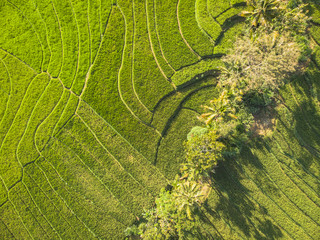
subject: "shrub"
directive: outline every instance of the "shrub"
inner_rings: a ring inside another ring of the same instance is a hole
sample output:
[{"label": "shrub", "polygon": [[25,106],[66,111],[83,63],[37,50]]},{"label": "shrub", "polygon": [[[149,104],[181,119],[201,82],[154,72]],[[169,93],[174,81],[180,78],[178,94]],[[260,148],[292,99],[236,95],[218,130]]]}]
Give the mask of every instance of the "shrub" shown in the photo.
[{"label": "shrub", "polygon": [[184,177],[188,177],[188,179],[200,180],[204,177],[209,177],[210,173],[214,172],[214,168],[217,166],[218,160],[222,160],[222,150],[226,147],[222,142],[217,141],[219,137],[215,131],[211,130],[199,135],[195,135],[188,140],[185,144],[186,158],[186,162],[181,165],[181,172]]},{"label": "shrub", "polygon": [[247,92],[252,90],[262,92],[269,89],[276,90],[285,83],[285,79],[288,79],[289,76],[297,72],[299,68],[299,59],[301,55],[301,49],[299,45],[289,33],[284,33],[279,36],[275,31],[273,34],[263,33],[254,41],[251,41],[249,36],[245,35],[237,39],[232,50],[226,56],[222,58],[225,66],[220,77],[220,81],[222,85],[235,85]]}]

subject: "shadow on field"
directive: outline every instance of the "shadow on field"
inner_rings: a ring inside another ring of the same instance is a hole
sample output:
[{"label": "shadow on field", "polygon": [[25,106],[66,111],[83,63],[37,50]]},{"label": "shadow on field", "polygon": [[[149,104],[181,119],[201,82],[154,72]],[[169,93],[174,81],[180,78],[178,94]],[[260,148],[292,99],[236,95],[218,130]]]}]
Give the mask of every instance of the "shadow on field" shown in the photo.
[{"label": "shadow on field", "polygon": [[[310,153],[308,157],[307,154],[304,158],[299,161],[307,171],[306,174],[312,174],[319,171],[312,171],[315,169],[320,169],[320,109],[319,94],[320,84],[319,77],[320,79],[319,73],[317,74],[314,72],[302,79],[298,79],[292,83],[292,87],[295,91],[291,93],[293,98],[298,99],[295,107],[292,111],[293,118],[295,122],[294,127],[294,135],[303,149]],[[319,174],[312,176],[317,179],[318,192],[320,192],[320,178]]]},{"label": "shadow on field", "polygon": [[223,219],[230,228],[233,235],[240,231],[242,232],[241,236],[245,236],[245,238],[264,239],[277,239],[282,236],[281,230],[269,220],[268,210],[258,204],[250,195],[250,190],[240,182],[243,180],[241,165],[253,165],[249,167],[256,170],[258,176],[263,169],[263,167],[258,158],[252,154],[249,148],[245,148],[241,158],[237,159],[238,164],[233,161],[236,161],[231,159],[220,164],[219,169],[215,175],[213,186],[215,190],[212,194],[212,197],[205,206],[206,212],[213,217],[219,219]]},{"label": "shadow on field", "polygon": [[[296,77],[290,84],[290,91],[283,93],[288,104],[294,107],[288,108],[291,116],[279,115],[278,120],[286,130],[285,132],[280,134],[291,136],[289,138],[295,138],[299,143],[302,149],[290,149],[291,157],[298,152],[307,152],[307,154],[299,154],[303,156],[297,159],[296,159],[303,167],[306,171],[307,174],[310,174],[311,168],[320,168],[320,92],[320,75],[319,68],[316,64],[311,63],[306,74],[305,75]],[[316,176],[318,185],[318,192],[320,192],[320,175]],[[291,123],[288,123],[290,118],[292,118]],[[290,148],[290,143],[288,143],[288,144]]]},{"label": "shadow on field", "polygon": [[[304,76],[299,76],[281,91],[284,100],[283,104],[277,108],[277,127],[272,137],[261,139],[256,139],[243,149],[240,156],[233,159],[228,159],[220,163],[213,180],[213,190],[205,206],[205,214],[211,217],[211,224],[224,232],[214,239],[229,239],[233,235],[240,235],[236,238],[253,239],[280,239],[284,233],[280,226],[285,226],[277,216],[277,212],[271,211],[277,205],[272,199],[276,199],[279,190],[266,172],[265,166],[270,171],[268,160],[278,161],[287,166],[287,171],[296,173],[297,177],[316,193],[320,193],[320,175],[318,171],[320,166],[320,75],[319,69]],[[304,178],[307,174],[309,178]]]}]

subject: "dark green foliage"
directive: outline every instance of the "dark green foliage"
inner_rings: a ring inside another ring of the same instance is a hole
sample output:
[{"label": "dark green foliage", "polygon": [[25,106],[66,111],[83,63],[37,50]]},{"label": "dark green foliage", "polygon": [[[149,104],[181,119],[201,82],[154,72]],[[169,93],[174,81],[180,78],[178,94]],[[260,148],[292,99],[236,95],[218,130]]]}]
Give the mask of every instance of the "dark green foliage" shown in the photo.
[{"label": "dark green foliage", "polygon": [[280,0],[247,0],[247,2],[248,6],[253,9],[248,11],[243,11],[240,16],[246,17],[249,19],[250,23],[250,28],[254,30],[258,29],[260,27],[268,27],[270,26],[272,21],[280,15],[285,15],[284,11],[286,7],[284,2]]},{"label": "dark green foliage", "polygon": [[190,179],[197,181],[209,177],[214,171],[215,167],[218,165],[218,161],[221,161],[223,156],[222,154],[225,148],[225,146],[222,142],[218,141],[219,136],[216,132],[211,130],[207,130],[206,132],[202,131],[201,130],[201,134],[192,132],[188,140],[185,144],[186,157],[186,161],[182,164],[181,169],[182,176],[186,176]]}]

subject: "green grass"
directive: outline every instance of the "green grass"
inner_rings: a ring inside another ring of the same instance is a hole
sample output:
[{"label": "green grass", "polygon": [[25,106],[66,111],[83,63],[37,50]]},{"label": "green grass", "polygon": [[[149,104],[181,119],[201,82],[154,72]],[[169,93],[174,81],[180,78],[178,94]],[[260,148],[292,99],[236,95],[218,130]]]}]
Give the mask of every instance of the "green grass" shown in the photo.
[{"label": "green grass", "polygon": [[[142,1],[86,0],[54,1],[46,0],[11,0],[0,2],[1,29],[0,44],[0,239],[122,239],[124,230],[141,216],[143,210],[151,207],[157,194],[178,172],[180,163],[184,160],[183,144],[190,129],[199,123],[196,117],[203,111],[201,105],[206,105],[216,94],[216,71],[221,64],[219,58],[227,52],[244,25],[235,15],[244,8],[244,0],[219,1],[205,0],[148,0]],[[267,138],[253,141],[244,148],[240,157],[220,163],[214,182],[216,187],[202,211],[201,234],[207,239],[318,239],[320,230],[320,160],[319,127],[320,115],[319,50],[316,50],[306,76],[297,77],[280,91],[283,101],[274,114],[277,120],[273,135]],[[317,5],[313,4],[311,13],[315,23],[310,30],[316,43],[320,43]]]},{"label": "green grass", "polygon": [[222,65],[222,62],[218,59],[206,59],[201,61],[196,64],[191,65],[184,68],[180,71],[176,73],[172,76],[172,80],[175,85],[179,88],[181,88],[192,83],[197,81],[209,75],[213,75],[219,71],[219,67],[223,66]]},{"label": "green grass", "polygon": [[176,0],[171,1],[155,0],[155,14],[158,33],[158,37],[162,48],[163,49],[163,53],[167,60],[174,70],[178,70],[184,66],[194,63],[198,60],[197,56],[187,47],[183,40],[181,35],[176,12],[177,12],[177,7],[178,1]]},{"label": "green grass", "polygon": [[[196,10],[195,8],[196,15],[196,19],[200,28],[206,35],[206,36],[210,38],[214,44],[222,32],[222,28],[219,23],[216,22],[209,10],[207,6],[207,1],[205,0],[197,0],[196,3]],[[220,14],[223,10],[218,7],[219,6],[213,5],[208,5],[213,7]],[[227,8],[228,3],[227,5],[224,1],[223,6]]]},{"label": "green grass", "polygon": [[210,40],[210,38],[203,33],[199,28],[197,21],[196,22],[195,9],[196,5],[195,2],[186,0],[180,0],[178,10],[181,28],[181,31],[186,40],[194,51],[202,57],[211,55],[213,51],[213,44]]}]

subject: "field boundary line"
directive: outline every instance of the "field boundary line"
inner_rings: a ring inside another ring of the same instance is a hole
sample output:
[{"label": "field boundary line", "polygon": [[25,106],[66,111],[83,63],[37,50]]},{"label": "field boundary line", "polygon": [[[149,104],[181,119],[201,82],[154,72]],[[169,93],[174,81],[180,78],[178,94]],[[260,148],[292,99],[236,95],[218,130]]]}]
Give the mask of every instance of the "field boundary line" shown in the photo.
[{"label": "field boundary line", "polygon": [[[232,227],[232,226],[229,221],[228,222],[225,218],[224,219],[218,211],[214,211],[218,217],[216,218],[222,219],[223,222],[227,225],[231,232],[231,233],[235,233],[240,239],[245,240],[242,235],[238,234],[240,233],[233,228],[235,227]],[[216,190],[214,191],[218,192],[218,189],[217,191],[214,187],[213,190]]]},{"label": "field boundary line", "polygon": [[44,48],[41,41],[37,31],[36,30],[34,26],[28,18],[27,18],[22,10],[9,0],[6,1],[16,8],[29,23],[31,26],[34,32],[37,37],[39,43],[42,51],[42,57],[40,65],[40,71],[44,70],[43,69],[42,70],[44,58],[45,51],[44,53]]},{"label": "field boundary line", "polygon": [[[38,75],[35,75],[31,80],[28,85],[26,89],[22,99],[16,112],[10,125],[10,126],[4,136],[0,145],[0,153],[4,142],[7,137],[7,135],[10,131],[16,118],[18,114],[20,109],[21,109],[21,106],[24,101],[26,96],[29,89],[29,88]],[[4,119],[0,122],[0,128],[2,124],[2,122]]]},{"label": "field boundary line", "polygon": [[[305,115],[302,109],[300,104],[299,103],[296,98],[292,87],[290,83],[289,85],[290,91],[299,109],[301,114],[304,121],[307,125],[310,131],[315,130],[315,126],[312,124],[310,122],[305,116]],[[298,138],[297,138],[300,143],[302,139],[302,142],[304,143],[301,143],[307,150],[314,155],[315,154],[311,152],[315,151],[314,152],[318,153],[316,154],[317,156],[315,157],[319,158],[319,153],[320,155],[319,149],[310,145],[311,144],[306,143],[304,139],[301,137],[300,136],[296,130],[296,126],[294,129],[295,136],[296,134]],[[315,132],[319,137],[319,135],[318,131],[312,131]],[[312,151],[309,150],[311,149],[314,151]]]},{"label": "field boundary line", "polygon": [[[318,154],[315,154],[314,151],[316,150],[312,149],[313,151],[309,150],[310,146],[307,145],[302,139],[296,131],[295,126],[292,132],[295,135],[297,143],[302,147],[315,158],[318,159],[320,159],[319,158]],[[289,155],[285,154],[282,150],[282,154],[287,157],[293,160],[298,163],[299,163],[299,166],[301,166],[305,172],[306,172],[311,176],[318,182],[320,183],[320,178],[314,174],[304,167],[303,163],[301,163],[299,159],[294,157],[293,155]],[[291,151],[292,151],[290,147],[286,141],[283,141],[287,144]],[[289,110],[290,110],[286,105],[285,107]],[[279,133],[281,132],[279,131],[278,131]]]},{"label": "field boundary line", "polygon": [[[152,165],[148,159],[141,153],[126,139],[109,123],[102,117],[87,103],[83,100],[82,100],[89,109],[104,122],[105,122],[108,127],[109,127],[122,139],[134,150],[148,162]],[[158,175],[159,173],[165,180],[166,178],[167,183],[169,183],[168,179],[163,175],[157,167],[155,167],[156,171],[158,171]]]},{"label": "field boundary line", "polygon": [[[48,47],[50,52],[50,56],[47,68],[48,70],[49,66],[49,65],[51,61],[52,57],[52,50],[48,39],[49,35],[48,37],[48,31],[47,24],[44,20],[40,11],[35,2],[35,0],[32,0],[32,2],[38,13],[44,25],[46,30],[46,34],[45,36]],[[43,67],[42,70],[43,72]]]},{"label": "field boundary line", "polygon": [[164,72],[161,66],[160,65],[155,53],[152,41],[150,30],[149,16],[148,9],[148,0],[146,0],[145,3],[146,14],[147,28],[149,41],[151,50],[154,58],[159,69],[161,73],[168,82],[170,83],[170,80],[169,79]]},{"label": "field boundary line", "polygon": [[90,15],[89,11],[90,7],[90,0],[87,0],[87,18],[88,30],[89,40],[88,38],[89,44],[89,49],[90,53],[89,58],[89,64],[88,71],[90,67],[92,62],[92,49],[91,40],[92,42],[91,35],[90,20]]},{"label": "field boundary line", "polygon": [[[12,202],[10,198],[10,192],[5,183],[4,185],[7,191],[8,195],[8,202],[10,202],[10,203],[14,209],[15,212],[19,218],[22,224],[26,230],[29,235],[30,235],[31,239],[35,239],[33,237],[27,228],[22,218],[17,210],[15,205]],[[1,179],[4,183],[4,181],[1,175],[0,176]],[[23,183],[22,180],[21,183]]]},{"label": "field boundary line", "polygon": [[[67,208],[85,227],[94,237],[97,237],[95,233],[84,223],[72,209],[67,202],[53,187],[45,172],[46,171],[43,171],[41,167],[40,168],[36,162],[35,161],[35,165],[43,174],[50,187],[57,196],[62,200],[64,204]],[[100,239],[99,236],[98,239]]]},{"label": "field boundary line", "polygon": [[[317,225],[320,226],[320,224],[315,221],[312,217],[299,207],[296,203],[291,200],[283,190],[279,186],[273,179],[269,174],[267,170],[261,170],[266,173],[265,174],[270,180],[280,191],[285,197],[286,198],[297,208],[300,212],[312,221]],[[271,155],[274,159],[278,166],[280,170],[287,179],[292,182],[293,186],[294,186],[299,189],[302,194],[306,195],[307,199],[308,199],[316,205],[302,190],[284,173],[279,165],[278,160],[274,155],[271,151],[270,153]]]},{"label": "field boundary line", "polygon": [[1,62],[4,66],[6,70],[8,77],[8,78],[10,82],[10,91],[8,95],[8,99],[6,103],[6,107],[2,117],[1,117],[0,122],[0,126],[1,128],[1,124],[4,119],[6,115],[7,109],[8,111],[8,107],[12,94],[12,84],[13,86],[11,76],[7,67],[4,61],[2,60],[4,59],[0,59]]},{"label": "field boundary line", "polygon": [[[297,163],[298,163],[298,166],[302,168],[300,169],[304,171],[316,181],[320,183],[320,181],[316,176],[303,166],[303,164],[297,159],[290,155],[290,156],[284,153],[281,147],[278,142],[278,140],[275,140],[276,143],[281,154],[285,157],[293,160]],[[314,189],[308,184],[303,180],[305,183],[310,189],[310,190],[315,192],[318,197],[320,197],[319,193],[316,193]],[[289,164],[282,163],[288,168],[297,175],[297,174],[293,169],[292,171],[291,167],[287,165]],[[310,154],[313,156],[311,153]],[[302,145],[301,147],[303,147]]]},{"label": "field boundary line", "polygon": [[25,187],[31,199],[34,204],[38,209],[41,214],[50,226],[54,232],[58,235],[59,239],[62,239],[59,233],[53,226],[51,223],[47,218],[45,214],[44,214],[34,198],[33,198],[32,194],[31,194],[29,189],[26,184],[22,181],[22,183]]},{"label": "field boundary line", "polygon": [[27,123],[24,130],[22,135],[20,139],[16,148],[15,154],[16,158],[20,164],[22,168],[22,179],[23,177],[23,169],[24,167],[21,162],[19,156],[18,152],[20,147],[20,145],[29,127],[30,120],[32,119],[34,112],[37,107],[39,103],[40,102],[41,102],[44,95],[49,85],[51,84],[52,80],[53,79],[50,79],[41,94],[37,100],[36,104],[34,105],[30,115],[27,121]]},{"label": "field boundary line", "polygon": [[[289,200],[288,202],[289,202],[298,210],[299,210],[302,215],[304,215],[319,226],[319,224],[317,223],[309,216],[303,211],[302,211],[300,207],[295,204],[284,192],[272,178],[269,174],[265,169],[263,169],[264,175],[268,176],[267,177],[274,186],[282,193],[285,198]],[[293,219],[293,218],[294,217],[289,217],[294,220],[299,227],[311,238],[312,238],[302,226]],[[273,199],[272,197],[269,198]],[[274,200],[273,200],[274,202],[276,201]],[[288,215],[290,214],[288,213],[287,213]],[[291,216],[291,214],[289,215]]]},{"label": "field boundary line", "polygon": [[110,151],[103,145],[97,136],[94,132],[87,124],[82,118],[82,117],[77,114],[77,115],[83,123],[89,130],[92,133],[96,140],[103,149],[117,162],[122,169],[126,171],[131,178],[139,185],[148,192],[152,195],[152,194],[149,190],[149,189],[142,185],[138,180],[134,178],[130,172],[128,172],[128,170],[122,166],[122,165]]},{"label": "field boundary line", "polygon": [[[304,185],[306,185],[308,189],[316,195],[316,197],[320,199],[320,195],[307,183],[302,179],[296,171],[295,171],[287,164],[284,161],[280,160],[278,161],[285,166],[287,168],[302,181]],[[296,162],[299,164],[295,167],[299,166],[301,171],[305,171],[311,178],[320,183],[320,181],[311,174],[313,173],[310,172],[301,165],[300,162]],[[277,145],[279,151],[282,156],[289,159],[291,159],[293,158],[291,158],[284,153],[281,147],[276,139],[274,138],[273,140]],[[297,160],[295,159],[293,159],[293,160]],[[319,206],[320,208],[320,205]]]},{"label": "field boundary line", "polygon": [[[55,134],[54,133],[53,131],[52,137],[54,137],[54,135],[57,135],[64,127],[75,115],[78,108],[80,104],[80,100],[81,101],[78,96],[77,95],[73,93],[75,97],[77,97],[78,98],[77,101],[77,106],[75,112],[71,114],[71,115],[60,128],[60,130],[59,128]],[[67,108],[65,108],[59,119],[59,122],[57,124],[60,122],[62,116],[66,109]],[[70,96],[69,99],[66,105],[66,107],[69,102],[70,100]],[[70,95],[71,97],[71,94]]]},{"label": "field boundary line", "polygon": [[[104,31],[103,35],[101,37],[101,41],[100,41],[96,56],[94,58],[92,62],[91,64],[90,62],[90,66],[88,70],[86,75],[84,87],[83,87],[79,96],[79,99],[82,100],[82,95],[84,94],[87,87],[87,84],[90,77],[92,68],[95,64],[97,58],[98,58],[101,48],[103,41],[104,35],[106,34],[107,28],[109,24],[109,20],[114,8],[112,6],[111,9],[109,12],[107,20]],[[100,4],[101,2],[101,0],[100,0]],[[78,108],[76,111],[77,112]],[[100,15],[101,17],[101,14]]]},{"label": "field boundary line", "polygon": [[[48,120],[55,111],[62,100],[63,98],[63,96],[66,90],[61,85],[62,89],[62,93],[59,99],[59,100],[50,113],[36,128],[33,139],[34,139],[34,143],[36,148],[40,155],[40,152],[38,151],[38,147],[36,142],[37,134],[39,129],[44,123],[48,121]],[[55,127],[58,122],[62,114],[60,114],[59,118],[54,125]],[[42,149],[48,144],[46,143],[45,143],[43,148],[39,151],[42,151]],[[50,139],[50,136],[48,140],[47,143]],[[52,134],[54,130],[55,129],[53,129]],[[64,108],[66,105],[65,103]],[[69,100],[69,97],[68,98]],[[68,100],[67,101],[68,103]]]},{"label": "field boundary line", "polygon": [[34,240],[34,238],[31,234],[29,230],[26,226],[21,216],[17,210],[16,206],[14,205],[10,198],[10,196],[8,197],[9,201],[13,207],[16,214],[20,220],[23,226],[31,238],[32,239]]},{"label": "field boundary line", "polygon": [[214,47],[215,45],[215,41],[214,41],[212,36],[202,27],[200,22],[199,19],[199,11],[201,10],[197,10],[197,2],[199,2],[199,0],[196,0],[195,3],[195,17],[197,24],[199,28],[204,34],[204,35],[208,37],[209,41],[211,42]]},{"label": "field boundary line", "polygon": [[[98,162],[99,162],[99,165],[105,169],[111,176],[114,180],[114,181],[119,183],[126,191],[129,195],[131,195],[133,199],[136,199],[132,193],[132,192],[127,189],[124,185],[109,169],[104,166],[103,162],[98,159],[98,157],[94,156],[94,154],[82,144],[81,143],[78,139],[67,130],[65,130],[70,136],[76,140],[81,147],[83,149],[93,158]],[[131,177],[129,174],[126,169],[124,169],[120,164],[119,166],[127,173],[128,173],[128,176]],[[111,158],[113,158],[112,155]],[[116,164],[115,162],[114,164]],[[152,196],[152,193],[151,194]]]},{"label": "field boundary line", "polygon": [[83,239],[83,238],[79,236],[78,232],[74,229],[70,223],[59,210],[62,210],[60,209],[59,209],[53,201],[48,196],[42,188],[27,171],[26,173],[33,182],[34,183],[33,186],[36,185],[44,195],[54,207],[59,215],[60,215],[69,226],[72,231],[81,239]]},{"label": "field boundary line", "polygon": [[9,231],[13,238],[17,240],[17,239],[11,231],[1,217],[0,220],[7,230]]},{"label": "field boundary line", "polygon": [[[54,171],[56,176],[57,174],[57,178],[60,179],[60,180],[63,185],[64,190],[71,196],[80,197],[81,199],[81,192],[80,194],[77,190],[67,183],[67,182],[60,174],[57,170],[52,164],[46,157],[43,157],[46,162],[51,166],[53,173]],[[123,223],[115,218],[103,209],[95,204],[93,203],[92,205],[96,208],[107,214],[109,216],[114,219],[118,222],[124,226],[126,226],[127,225]],[[87,212],[87,214],[92,216],[91,213],[92,212],[85,207],[81,202],[78,202],[81,207]],[[53,140],[59,141],[55,138]],[[48,169],[47,171],[49,171]],[[72,191],[74,192],[71,192]]]},{"label": "field boundary line", "polygon": [[[104,183],[93,171],[90,167],[86,164],[85,163],[75,151],[65,144],[58,139],[54,137],[56,140],[66,148],[71,150],[71,151],[76,158],[80,160],[80,161],[91,173],[102,185],[107,191],[108,192],[109,192],[111,197],[123,207],[123,209],[129,213],[130,213],[134,216],[136,215],[121,202],[119,200],[108,187]],[[116,218],[112,217],[118,222],[119,222]],[[60,153],[59,155],[61,156]]]},{"label": "field boundary line", "polygon": [[[282,164],[286,166],[284,163],[275,156],[274,156],[277,160],[278,165],[280,169],[287,178],[289,178],[289,179],[297,188],[298,189],[314,204],[319,208],[320,208],[320,204],[317,203],[311,199],[305,191],[300,188],[302,187],[299,187],[297,183],[287,174],[283,166],[280,165]],[[303,183],[305,182],[294,172],[289,168],[287,169],[292,172],[293,172],[294,175]],[[320,226],[320,224],[318,223],[316,224]],[[309,188],[309,187],[307,184],[306,186]],[[274,155],[273,153],[270,154]],[[313,192],[312,189],[311,191]]]},{"label": "field boundary line", "polygon": [[[89,128],[82,118],[81,120],[95,138],[98,143],[102,148],[105,152],[107,152],[110,157],[114,160],[114,164],[120,165],[118,166],[127,173],[129,177],[133,179],[135,182],[152,195],[154,194],[150,191],[149,190],[148,186],[146,186],[141,183],[132,176],[128,170],[128,169],[123,167],[121,163],[117,160],[113,154],[109,151],[105,145],[100,142],[99,141],[98,137],[95,135],[93,130]],[[93,155],[93,152],[92,152],[82,144],[80,140],[74,135],[69,131],[66,129],[65,129],[71,137],[73,137],[79,144],[85,150],[103,166],[105,165]],[[152,177],[155,174],[138,161],[136,161],[141,168],[147,172],[151,174]],[[111,175],[114,176],[110,171],[106,168],[108,172],[110,172]],[[114,178],[118,181],[116,177]],[[128,191],[129,193],[132,191]]]},{"label": "field boundary line", "polygon": [[[250,199],[256,203],[261,209],[266,208],[260,204],[256,199],[256,198],[250,195],[251,194],[246,194],[240,187],[239,190],[246,199],[250,200]],[[267,216],[269,216],[273,221],[275,223],[284,231],[286,232],[291,239],[294,239],[291,235],[282,225],[278,223],[272,215],[271,216],[269,212],[267,212]],[[231,179],[235,185],[235,186],[242,185],[240,182],[238,184],[235,180],[235,177],[229,173],[231,172],[229,171],[227,171],[226,167],[223,166],[225,172],[229,177],[229,179]],[[259,188],[250,178],[249,180],[258,188]],[[264,193],[263,195],[267,198],[268,198]],[[241,174],[245,175],[244,173]],[[220,183],[220,185],[219,188],[221,185]]]},{"label": "field boundary line", "polygon": [[[96,237],[96,236],[91,230],[75,213],[69,206],[64,198],[60,196],[60,195],[53,187],[45,172],[35,161],[34,163],[36,167],[40,169],[40,170],[44,175],[46,179],[46,180],[51,188],[59,197],[64,203],[67,208],[69,209],[72,214],[76,216],[77,220],[78,218],[80,222],[84,224],[84,225],[89,231],[90,232]],[[40,152],[36,144],[36,149],[39,154],[39,156],[45,159],[46,159],[43,155],[41,151],[43,150],[40,150]],[[99,237],[98,239],[100,239]],[[61,237],[60,238],[61,240]]]},{"label": "field boundary line", "polygon": [[[213,223],[206,214],[205,211],[204,212],[205,208],[204,209],[203,211],[203,207],[201,207],[200,210],[201,214],[205,217],[208,222],[215,230],[218,235],[219,235],[220,239],[225,240],[225,239],[218,230]],[[210,235],[213,240],[212,234],[209,232],[203,227],[201,228]]]},{"label": "field boundary line", "polygon": [[[158,141],[156,148],[156,152],[155,157],[153,162],[155,166],[157,164],[158,156],[159,149],[162,141],[167,134],[170,128],[170,125],[174,122],[180,111],[183,107],[183,105],[188,98],[192,95],[203,89],[208,88],[216,86],[212,84],[208,84],[192,90],[183,97],[179,102],[179,103],[173,112],[173,114],[169,117],[165,123],[161,132],[161,137]],[[160,99],[156,106],[162,102],[165,98],[165,97],[169,97],[172,93],[168,93],[167,95]]]},{"label": "field boundary line", "polygon": [[6,191],[6,199],[0,206],[0,208],[6,203],[9,201],[9,191],[8,187],[7,187],[5,182],[2,177],[0,173],[0,179],[4,186]]},{"label": "field boundary line", "polygon": [[[60,75],[61,74],[64,63],[64,43],[62,33],[62,29],[59,17],[56,10],[55,6],[53,2],[53,0],[51,0],[51,2],[56,18],[58,23],[60,36],[61,42],[61,53],[62,51],[61,59],[61,63],[59,72],[57,76],[58,79]],[[51,61],[49,65],[48,66],[48,70],[50,67]]]},{"label": "field boundary line", "polygon": [[132,5],[133,23],[133,30],[132,45],[132,49],[131,66],[131,81],[134,94],[136,97],[138,101],[142,106],[142,107],[146,109],[146,111],[150,113],[152,116],[152,113],[145,105],[140,99],[139,96],[136,91],[135,86],[134,70],[135,50],[135,40],[136,28],[135,19],[136,21],[135,14],[135,0],[132,1]]},{"label": "field boundary line", "polygon": [[[49,237],[49,235],[42,225],[38,220],[36,216],[33,214],[31,210],[29,210],[29,212],[31,215],[35,220],[38,224],[48,237]],[[17,189],[16,193],[21,201],[24,205],[24,206],[29,207],[25,202],[23,198],[21,196],[18,190]]]},{"label": "field boundary line", "polygon": [[153,0],[154,14],[154,20],[155,30],[157,38],[159,45],[160,51],[162,55],[163,58],[167,64],[173,71],[174,73],[177,72],[168,61],[163,51],[159,35],[158,28],[157,19],[156,4],[157,4],[156,1],[158,0]]},{"label": "field boundary line", "polygon": [[36,70],[27,63],[18,57],[4,49],[0,46],[0,50],[4,51],[5,52],[9,55],[16,59],[25,65],[30,69],[36,74],[39,75],[41,72],[36,71]]},{"label": "field boundary line", "polygon": [[122,95],[121,88],[121,82],[120,84],[121,78],[121,71],[123,70],[124,60],[124,53],[127,46],[127,24],[125,16],[123,12],[119,6],[117,4],[117,7],[122,15],[125,25],[124,45],[122,50],[121,63],[120,67],[117,72],[117,84],[118,94],[122,102],[134,118],[135,118],[141,123],[146,126],[152,128],[160,137],[161,135],[159,131],[154,127],[151,125],[150,125],[138,117],[132,110],[128,105],[124,99]]},{"label": "field boundary line", "polygon": [[[67,207],[68,208],[69,208],[71,213],[72,213],[78,218],[76,214],[74,214],[74,212],[67,204],[64,198],[63,199],[52,186],[52,185],[45,172],[36,162],[36,160],[34,163],[43,173],[47,181],[52,189],[63,201]],[[42,151],[41,149],[40,151],[36,145],[37,152],[39,153],[40,157],[41,157],[47,161],[47,159],[43,156]],[[88,229],[91,233],[91,229],[88,228]],[[63,179],[60,176],[61,180]],[[85,223],[84,225],[87,227]],[[51,139],[50,137],[49,141]],[[44,149],[46,147],[45,145]],[[94,232],[93,235],[95,235]],[[82,222],[80,219],[79,220]]]},{"label": "field boundary line", "polygon": [[260,184],[256,183],[245,171],[238,162],[236,159],[235,162],[238,166],[239,170],[240,168],[241,170],[246,177],[251,180],[251,181],[261,192],[262,193],[279,209],[293,222],[293,224],[297,226],[302,229],[305,234],[310,238],[312,239],[312,238],[307,232],[306,234],[306,230],[300,226],[300,224],[295,221],[281,206],[277,203],[267,194],[265,192],[260,186]]},{"label": "field boundary line", "polygon": [[[61,120],[62,117],[65,112],[67,106],[70,100],[71,94],[73,93],[69,92],[68,94],[69,94],[66,104],[63,107],[63,109],[59,117],[59,118],[54,127],[51,135],[47,143],[45,144],[43,149],[40,150],[42,151],[44,149],[49,142],[51,138],[52,137],[53,137],[56,130],[58,124]],[[68,92],[68,89],[64,88],[65,89],[63,90]]]},{"label": "field boundary line", "polygon": [[182,31],[181,26],[180,20],[179,17],[179,12],[180,0],[178,0],[176,9],[176,13],[178,25],[179,31],[182,38],[184,42],[193,54],[197,56],[198,60],[201,60],[202,58],[190,45],[185,38]]},{"label": "field boundary line", "polygon": [[[61,178],[61,176],[57,170],[48,159],[44,156],[42,156],[45,161],[49,164],[52,169],[52,170],[54,173],[54,175],[57,175],[57,181],[60,181],[63,185],[66,192],[71,196],[76,196],[76,194],[81,194],[79,193],[78,193],[76,189],[75,189],[66,182],[62,176]],[[84,210],[90,215],[90,211],[84,206],[80,203],[82,202],[78,202]],[[40,167],[37,163],[37,166],[43,170],[45,172],[44,168]],[[102,209],[98,207],[100,206],[96,206],[95,204],[92,204],[96,207],[102,210]],[[68,188],[73,189],[71,190],[75,192],[71,192]],[[46,171],[49,171],[47,168]]]},{"label": "field boundary line", "polygon": [[79,24],[78,23],[75,11],[74,12],[74,8],[71,0],[69,0],[69,3],[71,7],[72,11],[73,18],[74,18],[77,29],[78,46],[77,62],[76,67],[76,71],[73,77],[73,78],[70,88],[71,90],[73,86],[78,74],[79,69],[80,61],[79,61],[81,53],[80,36]]},{"label": "field boundary line", "polygon": [[[99,1],[99,25],[100,41],[101,44],[103,37],[102,30],[102,26],[101,17],[102,7],[101,0],[97,0]],[[98,54],[99,50],[98,52],[97,50],[97,56]],[[92,63],[94,62],[90,63],[90,66]],[[111,10],[110,11],[111,13]]]}]

